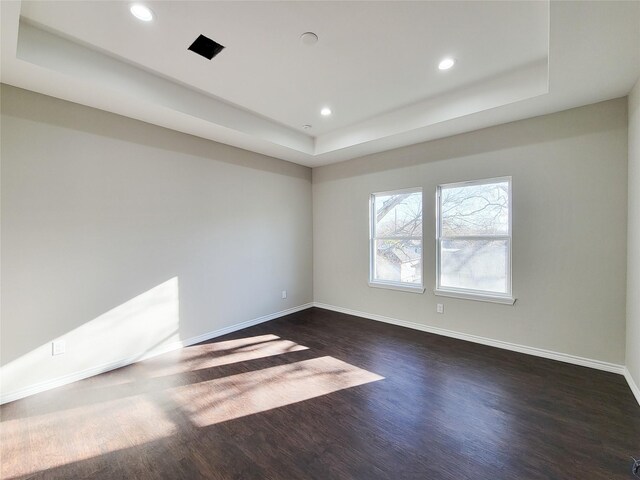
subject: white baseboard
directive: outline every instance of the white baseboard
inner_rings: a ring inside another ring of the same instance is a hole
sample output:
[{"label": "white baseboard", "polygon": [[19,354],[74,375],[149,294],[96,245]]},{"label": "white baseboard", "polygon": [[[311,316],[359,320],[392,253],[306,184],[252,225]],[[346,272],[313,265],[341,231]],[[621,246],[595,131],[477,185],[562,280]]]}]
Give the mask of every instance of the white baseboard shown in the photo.
[{"label": "white baseboard", "polygon": [[171,343],[149,352],[145,352],[115,361],[93,367],[32,385],[28,387],[0,395],[0,405],[81,380],[122,367],[129,365],[133,363],[214,338],[262,323],[312,307],[312,302],[263,316],[199,335],[191,338]]},{"label": "white baseboard", "polygon": [[413,329],[517,352],[624,375],[633,394],[640,405],[640,389],[625,366],[547,350],[492,339],[406,321],[317,302],[312,302],[253,319],[166,345],[159,349],[135,355],[113,362],[93,367],[43,382],[15,391],[0,395],[0,405],[97,375],[146,359],[243,329],[312,307],[316,307]]},{"label": "white baseboard", "polygon": [[640,389],[637,384],[636,384],[627,367],[625,367],[624,370],[624,374],[625,378],[639,405],[640,405]]},{"label": "white baseboard", "polygon": [[357,311],[341,307],[315,302],[314,301],[313,306],[342,313],[422,331],[503,349],[531,355],[605,371],[624,375],[626,370],[625,366],[577,356],[498,340],[454,331],[397,319],[380,315]]}]

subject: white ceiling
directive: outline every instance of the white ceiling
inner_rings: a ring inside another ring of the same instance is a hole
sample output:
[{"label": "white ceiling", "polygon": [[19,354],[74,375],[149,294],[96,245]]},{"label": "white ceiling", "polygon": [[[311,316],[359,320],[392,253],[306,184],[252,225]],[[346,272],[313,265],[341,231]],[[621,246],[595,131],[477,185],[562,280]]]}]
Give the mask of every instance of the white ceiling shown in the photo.
[{"label": "white ceiling", "polygon": [[[2,82],[303,164],[317,166],[383,150],[626,95],[640,73],[640,2],[322,2],[146,2],[157,16],[152,23],[143,23],[129,15],[129,2],[5,1],[1,3]],[[211,62],[186,49],[201,32],[227,47]],[[317,33],[320,41],[314,46],[303,46],[297,39],[305,30]],[[447,55],[458,61],[450,71],[439,71],[436,64]],[[329,118],[320,117],[319,109],[327,104],[335,113]],[[312,124],[312,129],[302,130],[302,124]]]}]

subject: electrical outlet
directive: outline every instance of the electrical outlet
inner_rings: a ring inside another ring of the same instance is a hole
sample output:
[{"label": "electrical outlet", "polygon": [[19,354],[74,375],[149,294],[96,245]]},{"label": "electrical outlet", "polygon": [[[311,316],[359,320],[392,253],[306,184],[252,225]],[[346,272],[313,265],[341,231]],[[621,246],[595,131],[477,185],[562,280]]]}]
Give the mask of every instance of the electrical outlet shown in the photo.
[{"label": "electrical outlet", "polygon": [[288,291],[284,290],[282,292],[282,299],[286,299],[287,297],[287,292]]},{"label": "electrical outlet", "polygon": [[436,312],[440,314],[443,314],[444,312],[444,305],[439,303],[438,303],[436,307]]},{"label": "electrical outlet", "polygon": [[56,340],[52,342],[52,354],[53,356],[57,355],[64,354],[66,350],[66,344],[65,340]]}]

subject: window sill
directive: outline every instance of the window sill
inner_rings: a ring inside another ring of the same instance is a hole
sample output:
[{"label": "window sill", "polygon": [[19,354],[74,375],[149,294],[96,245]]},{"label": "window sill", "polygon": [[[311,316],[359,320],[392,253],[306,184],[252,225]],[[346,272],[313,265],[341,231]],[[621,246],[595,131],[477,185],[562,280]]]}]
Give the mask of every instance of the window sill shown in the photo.
[{"label": "window sill", "polygon": [[375,282],[369,281],[369,285],[370,287],[387,289],[407,292],[420,294],[424,293],[425,289],[423,286],[417,286],[394,284],[393,283]]},{"label": "window sill", "polygon": [[516,299],[510,296],[503,296],[482,294],[465,292],[461,292],[449,290],[435,289],[433,293],[437,296],[439,296],[471,300],[511,305],[515,303]]}]

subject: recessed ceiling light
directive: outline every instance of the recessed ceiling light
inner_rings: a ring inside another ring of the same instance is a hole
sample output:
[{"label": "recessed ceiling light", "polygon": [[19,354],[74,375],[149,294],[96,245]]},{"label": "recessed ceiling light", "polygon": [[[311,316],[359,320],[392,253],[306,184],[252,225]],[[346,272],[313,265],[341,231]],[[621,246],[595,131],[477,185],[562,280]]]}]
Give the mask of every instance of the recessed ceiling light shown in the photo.
[{"label": "recessed ceiling light", "polygon": [[327,107],[323,107],[320,112],[322,116],[330,116],[332,113],[331,109]]},{"label": "recessed ceiling light", "polygon": [[130,13],[140,20],[146,22],[153,20],[154,16],[152,11],[147,7],[141,4],[133,4],[130,8]]},{"label": "recessed ceiling light", "polygon": [[441,70],[447,70],[454,66],[455,62],[456,61],[452,58],[445,58],[439,63],[438,68]]}]

